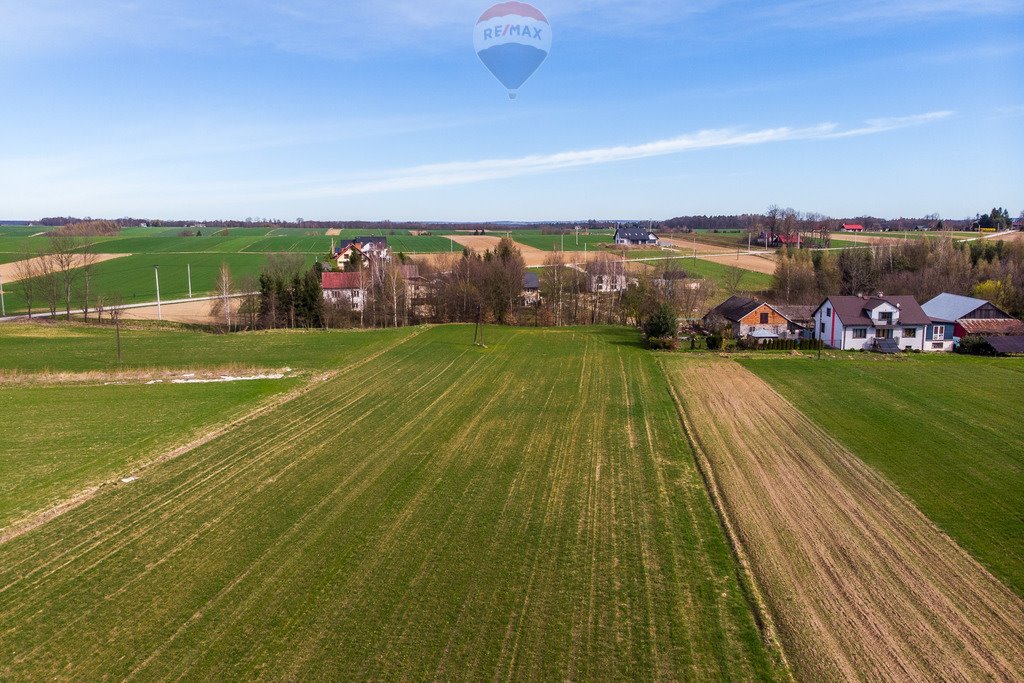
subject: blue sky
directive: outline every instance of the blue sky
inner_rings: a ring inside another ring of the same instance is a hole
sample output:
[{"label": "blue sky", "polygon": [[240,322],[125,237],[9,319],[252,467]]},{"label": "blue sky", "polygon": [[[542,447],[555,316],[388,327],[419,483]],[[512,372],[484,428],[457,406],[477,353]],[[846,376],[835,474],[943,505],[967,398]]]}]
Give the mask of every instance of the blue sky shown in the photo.
[{"label": "blue sky", "polygon": [[1016,215],[1024,208],[1024,40],[1024,4],[1017,0],[785,0],[775,3],[716,0],[541,0],[535,3],[551,20],[555,44],[547,61],[513,103],[472,52],[475,19],[492,3],[462,0],[350,2],[339,0],[0,0],[0,218],[36,218],[45,215],[428,220],[515,220],[670,217],[675,215],[756,212],[774,204],[841,217],[860,215],[964,217],[1000,204]]}]

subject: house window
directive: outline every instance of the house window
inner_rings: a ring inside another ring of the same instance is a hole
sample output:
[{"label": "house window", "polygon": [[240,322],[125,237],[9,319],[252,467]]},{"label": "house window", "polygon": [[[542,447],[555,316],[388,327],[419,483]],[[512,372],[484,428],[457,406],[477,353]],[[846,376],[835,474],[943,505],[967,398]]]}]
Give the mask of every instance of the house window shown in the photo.
[{"label": "house window", "polygon": [[769,314],[765,312],[760,314],[760,324],[763,325],[767,325],[769,322]]},{"label": "house window", "polygon": [[832,314],[832,309],[831,307],[827,307],[826,310],[826,317],[831,318]]},{"label": "house window", "polygon": [[941,342],[935,342],[933,343],[932,344],[932,348],[935,349],[942,349],[945,345]]},{"label": "house window", "polygon": [[852,339],[867,339],[867,328],[854,328],[852,331]]},{"label": "house window", "polygon": [[905,328],[903,331],[903,337],[907,339],[913,338],[917,338],[917,328]]},{"label": "house window", "polygon": [[886,324],[891,324],[893,320],[893,312],[882,312],[878,315],[881,321]]},{"label": "house window", "polygon": [[820,325],[820,333],[823,334],[826,332],[826,325],[823,321]]},{"label": "house window", "polygon": [[893,339],[893,330],[889,329],[877,329],[875,335],[875,337],[879,339]]},{"label": "house window", "polygon": [[933,331],[933,338],[936,340],[944,340],[945,336],[945,326],[940,325],[938,326],[934,326]]}]

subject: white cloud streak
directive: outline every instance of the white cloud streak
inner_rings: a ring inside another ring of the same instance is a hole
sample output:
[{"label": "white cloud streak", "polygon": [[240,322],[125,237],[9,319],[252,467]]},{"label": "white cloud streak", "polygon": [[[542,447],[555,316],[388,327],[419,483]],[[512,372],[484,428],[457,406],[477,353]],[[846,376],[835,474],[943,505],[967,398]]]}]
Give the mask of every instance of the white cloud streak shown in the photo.
[{"label": "white cloud streak", "polygon": [[712,129],[649,143],[510,158],[455,162],[417,166],[389,171],[339,183],[324,183],[275,195],[274,199],[306,199],[351,196],[462,185],[549,173],[563,170],[721,148],[744,147],[784,142],[833,140],[874,135],[935,122],[954,116],[951,111],[938,111],[913,116],[869,120],[862,127],[843,129],[831,122],[803,128],[784,127],[745,132],[734,129]]}]

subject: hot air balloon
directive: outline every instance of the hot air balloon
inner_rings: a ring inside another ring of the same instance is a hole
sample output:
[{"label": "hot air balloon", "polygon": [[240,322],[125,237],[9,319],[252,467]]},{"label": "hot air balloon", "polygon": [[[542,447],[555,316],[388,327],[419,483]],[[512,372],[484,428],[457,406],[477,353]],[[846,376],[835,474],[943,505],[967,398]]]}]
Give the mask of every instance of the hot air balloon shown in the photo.
[{"label": "hot air balloon", "polygon": [[483,63],[508,90],[510,99],[516,99],[518,90],[533,74],[547,58],[551,45],[551,28],[544,14],[531,5],[520,2],[502,2],[488,9],[477,22],[474,33],[474,44],[478,55]]}]

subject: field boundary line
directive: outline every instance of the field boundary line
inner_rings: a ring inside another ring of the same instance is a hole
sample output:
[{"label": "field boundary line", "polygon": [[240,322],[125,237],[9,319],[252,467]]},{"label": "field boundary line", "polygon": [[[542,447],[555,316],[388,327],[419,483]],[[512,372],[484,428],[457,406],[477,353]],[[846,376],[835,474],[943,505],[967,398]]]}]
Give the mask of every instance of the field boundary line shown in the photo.
[{"label": "field boundary line", "polygon": [[[220,425],[152,459],[136,463],[125,477],[137,477],[153,467],[178,458],[264,415],[305,395],[324,382],[329,381],[343,372],[344,367],[314,374],[308,381],[293,389],[265,401],[252,410],[234,419]],[[100,483],[84,489],[51,507],[28,516],[0,533],[0,547],[79,507],[94,498],[106,488],[117,485],[121,477],[114,480]],[[363,363],[368,363],[408,342],[431,327],[421,326],[397,342],[388,345],[363,359]]]},{"label": "field boundary line", "polygon": [[777,627],[752,570],[750,562],[743,545],[730,516],[716,478],[701,441],[695,430],[687,409],[660,358],[658,364],[664,377],[687,441],[693,453],[697,468],[713,506],[726,534],[729,545],[739,568],[739,583],[751,606],[755,621],[770,651],[780,658],[782,665],[790,680],[796,680]]}]

